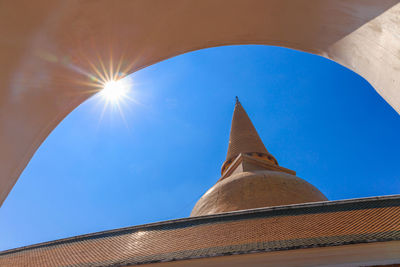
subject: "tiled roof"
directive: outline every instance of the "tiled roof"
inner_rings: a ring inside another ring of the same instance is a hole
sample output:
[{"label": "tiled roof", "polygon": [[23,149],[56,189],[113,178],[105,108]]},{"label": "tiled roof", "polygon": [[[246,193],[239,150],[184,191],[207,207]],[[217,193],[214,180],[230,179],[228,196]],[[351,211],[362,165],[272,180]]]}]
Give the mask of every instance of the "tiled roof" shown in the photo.
[{"label": "tiled roof", "polygon": [[313,247],[333,246],[358,243],[400,240],[400,195],[384,197],[325,202],[256,209],[208,216],[187,218],[84,235],[0,252],[0,266],[58,266],[69,265],[114,266],[178,260],[236,254],[282,250]]}]

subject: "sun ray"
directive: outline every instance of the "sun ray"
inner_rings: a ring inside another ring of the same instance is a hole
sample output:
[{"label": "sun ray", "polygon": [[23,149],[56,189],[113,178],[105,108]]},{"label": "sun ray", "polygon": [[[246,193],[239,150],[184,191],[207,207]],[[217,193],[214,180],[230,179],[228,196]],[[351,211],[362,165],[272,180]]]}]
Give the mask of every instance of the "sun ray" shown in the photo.
[{"label": "sun ray", "polygon": [[105,82],[107,80],[105,76],[101,73],[101,71],[97,68],[96,67],[91,61],[88,61],[89,64],[93,70],[95,72],[102,82]]},{"label": "sun ray", "polygon": [[109,79],[111,80],[115,80],[114,74],[115,75],[113,67],[114,67],[113,57],[112,52],[110,52],[109,63]]},{"label": "sun ray", "polygon": [[117,64],[113,79],[115,80],[116,79],[120,76],[122,76],[122,78],[124,77],[125,73],[121,74],[121,71],[120,73],[122,65],[124,56],[122,54],[119,60],[118,59],[118,64]]},{"label": "sun ray", "polygon": [[111,79],[112,78],[108,76],[108,72],[106,67],[105,66],[103,61],[100,55],[99,54],[97,55],[98,61],[99,63],[104,76],[105,76],[105,78],[103,82],[110,81]]},{"label": "sun ray", "polygon": [[125,125],[128,129],[130,128],[125,116],[125,115],[122,109],[121,104],[122,103],[118,103],[117,106],[117,108],[122,119]]},{"label": "sun ray", "polygon": [[[82,79],[77,79],[70,82],[78,86],[82,89],[76,91],[76,94],[89,95],[96,94],[97,103],[101,105],[100,110],[99,125],[103,120],[108,112],[115,112],[119,114],[123,120],[123,123],[128,126],[126,115],[127,108],[129,108],[128,101],[139,105],[139,102],[130,94],[132,85],[131,78],[127,77],[127,73],[131,72],[135,62],[128,62],[124,60],[126,54],[121,51],[114,53],[111,49],[105,58],[104,52],[97,51],[94,47],[90,53],[78,53],[77,60],[73,61],[66,60],[65,62],[60,62],[65,66],[78,73],[82,74]],[[82,66],[80,69],[78,66]],[[82,68],[84,66],[87,68]]]}]

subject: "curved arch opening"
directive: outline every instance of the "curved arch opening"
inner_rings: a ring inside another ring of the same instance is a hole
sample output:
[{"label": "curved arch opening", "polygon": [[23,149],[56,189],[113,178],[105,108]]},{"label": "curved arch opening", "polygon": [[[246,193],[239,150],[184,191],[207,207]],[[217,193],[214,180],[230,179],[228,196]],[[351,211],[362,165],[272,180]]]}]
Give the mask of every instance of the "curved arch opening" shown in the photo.
[{"label": "curved arch opening", "polygon": [[[2,249],[68,236],[148,222],[188,216],[194,203],[217,179],[226,151],[229,128],[234,101],[234,96],[238,95],[252,118],[266,146],[277,158],[281,164],[297,171],[298,175],[315,185],[331,199],[360,197],[398,193],[399,185],[396,154],[400,147],[397,135],[400,129],[400,121],[397,114],[373,89],[366,81],[353,72],[325,58],[289,49],[269,46],[226,46],[196,51],[168,59],[139,71],[130,76],[134,84],[129,96],[134,100],[123,107],[124,117],[116,110],[108,109],[103,112],[103,105],[96,96],[85,102],[71,113],[49,136],[35,155],[7,200],[1,208],[0,235],[5,237]],[[31,236],[23,244],[19,236]]]}]

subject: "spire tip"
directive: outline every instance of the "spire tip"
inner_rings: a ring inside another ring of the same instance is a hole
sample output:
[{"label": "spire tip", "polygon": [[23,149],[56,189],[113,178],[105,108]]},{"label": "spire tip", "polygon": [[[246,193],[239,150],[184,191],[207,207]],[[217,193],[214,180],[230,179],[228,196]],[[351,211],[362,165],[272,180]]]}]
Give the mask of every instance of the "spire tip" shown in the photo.
[{"label": "spire tip", "polygon": [[236,103],[240,102],[239,101],[238,96],[234,97],[236,98]]}]

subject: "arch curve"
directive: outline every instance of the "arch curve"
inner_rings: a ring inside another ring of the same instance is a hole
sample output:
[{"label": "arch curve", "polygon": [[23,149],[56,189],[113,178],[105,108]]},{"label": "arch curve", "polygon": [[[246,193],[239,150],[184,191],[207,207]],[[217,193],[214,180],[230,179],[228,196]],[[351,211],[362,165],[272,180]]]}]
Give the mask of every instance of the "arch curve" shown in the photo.
[{"label": "arch curve", "polygon": [[281,46],[316,54],[329,58],[353,70],[365,78],[396,111],[400,111],[400,0],[339,0],[331,1],[309,0],[215,0],[189,1],[185,0],[87,1],[61,1],[41,0],[23,2],[17,1],[0,4],[1,31],[5,37],[0,42],[0,148],[0,204],[4,200],[40,144],[65,116],[94,93],[93,82],[100,76],[110,72],[123,76],[167,58],[187,52],[209,47],[237,44],[260,44]]}]

